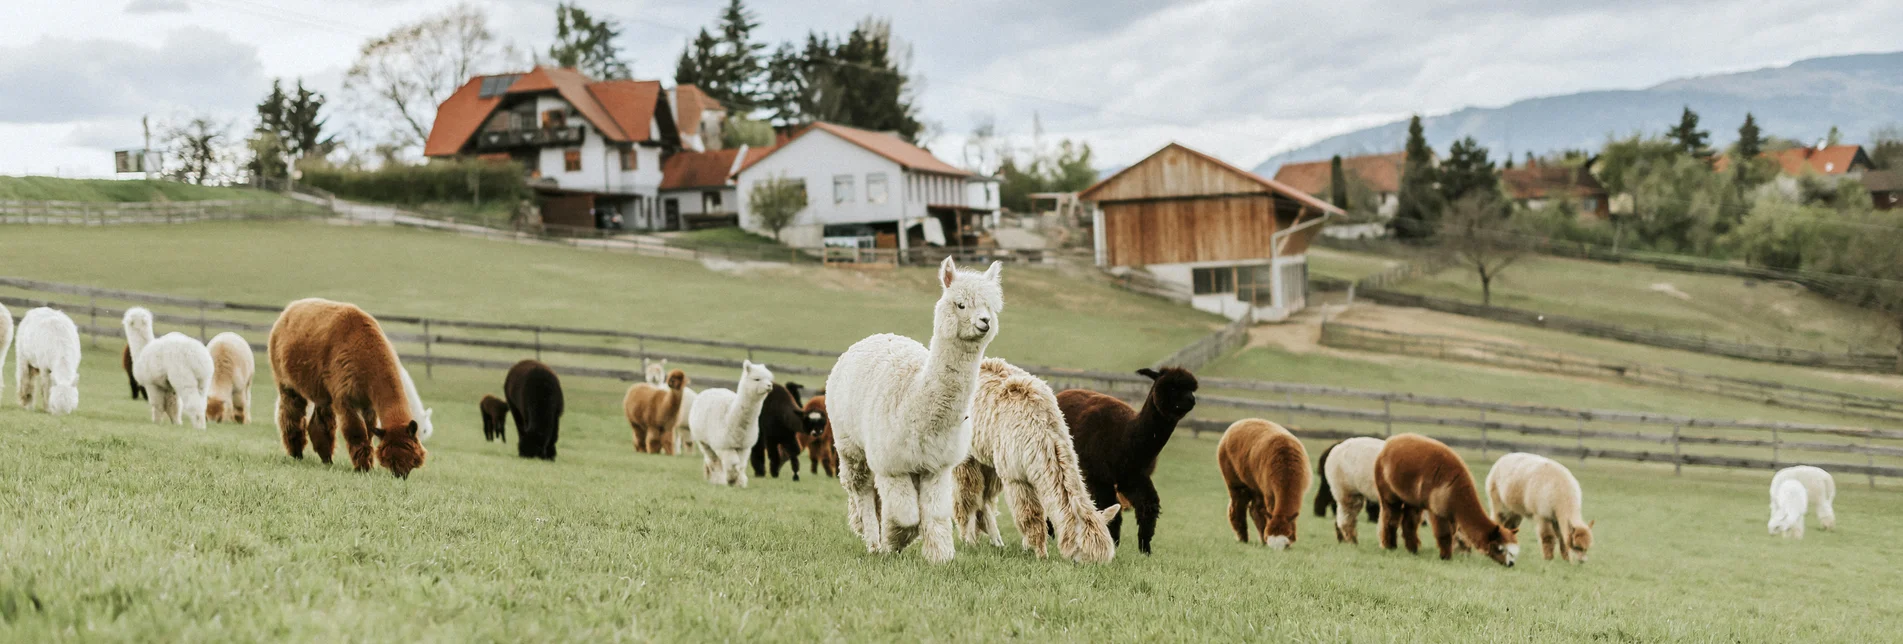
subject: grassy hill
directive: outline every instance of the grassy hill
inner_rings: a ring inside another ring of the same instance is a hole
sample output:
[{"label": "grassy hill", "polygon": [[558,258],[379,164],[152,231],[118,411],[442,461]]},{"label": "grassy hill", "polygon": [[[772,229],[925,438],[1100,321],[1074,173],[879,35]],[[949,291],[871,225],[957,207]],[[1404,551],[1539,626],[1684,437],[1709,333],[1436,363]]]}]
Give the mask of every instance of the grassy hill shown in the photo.
[{"label": "grassy hill", "polygon": [[0,200],[103,202],[193,201],[204,200],[263,199],[282,199],[279,195],[263,191],[241,188],[193,185],[179,182],[156,180],[121,180],[67,179],[38,176],[17,177],[0,175]]}]

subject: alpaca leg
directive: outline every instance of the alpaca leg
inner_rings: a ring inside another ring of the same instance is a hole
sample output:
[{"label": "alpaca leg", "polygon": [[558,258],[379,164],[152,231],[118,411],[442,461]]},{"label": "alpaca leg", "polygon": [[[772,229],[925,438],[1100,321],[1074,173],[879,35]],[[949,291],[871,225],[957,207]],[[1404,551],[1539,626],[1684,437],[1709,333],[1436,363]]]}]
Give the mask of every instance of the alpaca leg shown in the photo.
[{"label": "alpaca leg", "polygon": [[373,466],[373,452],[368,431],[363,417],[340,401],[333,401],[331,408],[333,422],[342,433],[353,468],[358,471],[370,471]]},{"label": "alpaca leg", "polygon": [[984,469],[984,483],[981,507],[983,522],[983,530],[993,547],[1003,547],[1004,543],[998,525],[996,507],[998,498],[1002,491],[1002,482],[994,470]]},{"label": "alpaca leg", "polygon": [[1445,517],[1436,514],[1429,516],[1435,540],[1439,550],[1440,559],[1445,560],[1450,559],[1453,553],[1455,536],[1454,523],[1451,517]]},{"label": "alpaca leg", "polygon": [[632,439],[634,450],[638,453],[649,453],[649,441],[647,433],[643,425],[630,420]]},{"label": "alpaca leg", "polygon": [[1548,519],[1539,522],[1539,538],[1541,543],[1543,558],[1548,561],[1552,560],[1555,548],[1559,547],[1561,558],[1570,562],[1570,556],[1560,542],[1560,530],[1556,521]]},{"label": "alpaca leg", "polygon": [[313,410],[308,421],[306,431],[308,435],[312,452],[326,465],[332,464],[335,445],[336,423],[333,411],[329,408],[320,406]]},{"label": "alpaca leg", "polygon": [[1037,558],[1045,558],[1047,538],[1045,513],[1035,489],[1029,483],[1013,481],[1007,487],[1007,501],[1013,510],[1016,527],[1020,531],[1022,547],[1033,552]]},{"label": "alpaca leg", "polygon": [[1402,507],[1394,500],[1382,498],[1379,503],[1380,508],[1378,524],[1379,532],[1379,545],[1385,549],[1392,550],[1396,548],[1398,532],[1401,524],[1400,512]]},{"label": "alpaca leg", "polygon": [[[34,377],[36,370],[28,366],[26,361],[20,358],[16,350],[15,356],[16,366],[15,382],[18,390],[16,393],[18,401],[23,408],[31,410],[33,405],[35,382]],[[5,356],[0,356],[0,360],[4,360]]]},{"label": "alpaca leg", "polygon": [[1251,518],[1254,522],[1258,536],[1264,544],[1269,544],[1269,536],[1267,532],[1269,520],[1269,509],[1273,504],[1273,500],[1266,494],[1253,495],[1249,508]]},{"label": "alpaca leg", "polygon": [[1119,493],[1131,503],[1135,511],[1138,527],[1138,545],[1141,552],[1146,555],[1151,554],[1151,546],[1160,512],[1160,501],[1151,481],[1146,478],[1138,477],[1118,486]]},{"label": "alpaca leg", "polygon": [[967,459],[954,468],[953,473],[957,485],[953,511],[961,537],[965,543],[975,545],[979,533],[982,529],[982,504],[984,500],[984,477],[980,470],[981,465],[974,460]]},{"label": "alpaca leg", "polygon": [[1820,523],[1820,527],[1825,530],[1833,530],[1835,526],[1835,521],[1834,510],[1831,503],[1831,499],[1826,498],[1818,503],[1817,512],[1817,517]]},{"label": "alpaca leg", "polygon": [[920,537],[922,553],[927,561],[934,563],[947,563],[955,556],[952,512],[956,486],[949,470],[919,476]]},{"label": "alpaca leg", "polygon": [[249,425],[251,402],[252,398],[250,386],[248,383],[235,392],[234,401],[237,411],[235,423]]},{"label": "alpaca leg", "polygon": [[750,460],[755,476],[766,476],[767,474],[765,467],[767,447],[765,440],[757,441],[753,447],[750,456]]},{"label": "alpaca leg", "polygon": [[863,456],[846,453],[842,455],[842,465],[838,479],[848,496],[847,506],[849,526],[865,543],[869,552],[878,552],[881,541],[879,514],[876,501],[876,487],[872,473],[864,462]]},{"label": "alpaca leg", "polygon": [[918,483],[911,476],[891,477],[874,474],[873,481],[882,504],[881,523],[882,540],[879,547],[881,552],[900,553],[916,537],[919,530],[920,514]]},{"label": "alpaca leg", "polygon": [[1400,527],[1403,544],[1410,554],[1418,554],[1420,544],[1419,531],[1422,519],[1422,513],[1420,509],[1410,506],[1406,506],[1401,510]]},{"label": "alpaca leg", "polygon": [[[282,443],[288,455],[301,461],[307,438],[305,424],[308,401],[293,390],[280,388],[276,402],[277,416],[277,425],[279,429]],[[148,389],[148,400],[151,393]]]},{"label": "alpaca leg", "polygon": [[1359,495],[1349,495],[1344,497],[1337,497],[1336,533],[1339,542],[1358,544],[1357,533],[1359,515],[1362,511],[1364,504],[1372,503]]},{"label": "alpaca leg", "polygon": [[1248,516],[1253,497],[1253,493],[1244,486],[1231,485],[1229,489],[1228,517],[1232,530],[1240,543],[1249,543]]}]

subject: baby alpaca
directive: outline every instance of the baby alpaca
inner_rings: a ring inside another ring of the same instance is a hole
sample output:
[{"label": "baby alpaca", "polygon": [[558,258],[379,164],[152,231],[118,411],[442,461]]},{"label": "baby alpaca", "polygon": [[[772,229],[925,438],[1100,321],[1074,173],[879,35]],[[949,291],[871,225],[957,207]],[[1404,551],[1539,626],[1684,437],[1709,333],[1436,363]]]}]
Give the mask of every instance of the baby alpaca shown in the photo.
[{"label": "baby alpaca", "polygon": [[745,487],[748,483],[746,468],[750,451],[759,437],[759,416],[762,403],[773,387],[773,374],[763,365],[743,361],[738,386],[739,392],[722,388],[710,389],[700,392],[691,411],[692,424],[697,430],[693,438],[703,457],[705,475],[710,484]]},{"label": "baby alpaca", "polygon": [[508,404],[492,395],[486,395],[479,401],[479,410],[483,419],[484,433],[486,442],[499,439],[506,444],[506,424],[510,413],[510,409]]},{"label": "baby alpaca", "polygon": [[[1834,530],[1835,522],[1833,504],[1835,493],[1834,479],[1826,470],[1812,466],[1801,465],[1786,468],[1778,472],[1773,478],[1773,491],[1782,481],[1793,480],[1799,482],[1807,491],[1807,506],[1814,510],[1822,528],[1826,530]],[[1775,511],[1776,505],[1774,497],[1773,505]],[[1799,511],[1800,518],[1804,512]]]},{"label": "baby alpaca", "polygon": [[1545,457],[1527,453],[1510,453],[1497,460],[1485,480],[1493,518],[1509,530],[1516,531],[1522,519],[1537,519],[1544,559],[1551,561],[1556,545],[1563,560],[1584,564],[1592,544],[1591,522],[1585,521],[1582,516],[1583,496],[1579,483],[1564,465]]},{"label": "baby alpaca", "polygon": [[1809,495],[1803,483],[1794,479],[1784,479],[1773,484],[1771,492],[1772,498],[1772,514],[1768,524],[1769,534],[1788,538],[1803,539],[1805,526],[1804,517],[1807,511],[1807,500]]},{"label": "baby alpaca", "polygon": [[77,371],[81,356],[80,341],[76,326],[66,314],[50,308],[40,307],[28,311],[19,324],[15,333],[18,346],[15,353],[18,400],[23,407],[31,411],[37,403],[53,416],[72,413],[78,406]]},{"label": "baby alpaca", "polygon": [[213,359],[214,373],[206,404],[205,414],[213,422],[229,422],[237,424],[248,424],[251,405],[251,385],[255,370],[253,351],[247,341],[235,333],[225,332],[217,335],[206,345]]},{"label": "baby alpaca", "polygon": [[214,377],[214,359],[206,346],[190,336],[174,332],[148,343],[135,361],[135,372],[141,384],[148,390],[153,421],[159,423],[182,424],[189,419],[196,429],[206,429],[207,401]]}]

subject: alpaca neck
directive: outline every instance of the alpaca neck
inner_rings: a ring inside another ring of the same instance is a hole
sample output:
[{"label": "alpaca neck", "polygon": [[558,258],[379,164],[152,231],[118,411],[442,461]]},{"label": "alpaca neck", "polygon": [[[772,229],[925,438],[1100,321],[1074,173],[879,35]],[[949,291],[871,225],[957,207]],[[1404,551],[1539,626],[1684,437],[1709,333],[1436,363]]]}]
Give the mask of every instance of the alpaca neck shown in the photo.
[{"label": "alpaca neck", "polygon": [[153,333],[148,329],[128,330],[128,344],[130,348],[130,352],[135,360],[146,346],[155,339]]},{"label": "alpaca neck", "polygon": [[400,364],[392,354],[385,367],[380,370],[368,366],[364,375],[370,407],[376,413],[377,421],[381,429],[392,430],[404,427],[417,418],[417,412],[412,412],[412,403]]},{"label": "alpaca neck", "polygon": [[978,367],[988,342],[968,343],[935,334],[931,341],[926,367],[918,376],[907,402],[913,409],[928,409],[927,419],[930,427],[943,427],[961,422],[968,408],[976,387]]},{"label": "alpaca neck", "polygon": [[[730,405],[728,418],[730,427],[735,433],[743,432],[748,420],[758,420],[765,395],[741,391],[736,394],[735,400]],[[678,400],[674,403],[678,406]]]},{"label": "alpaca neck", "polygon": [[1499,526],[1490,517],[1482,506],[1474,489],[1470,483],[1461,489],[1450,490],[1449,498],[1452,505],[1449,509],[1456,523],[1456,527],[1465,537],[1470,545],[1477,546],[1485,542],[1489,532]]},{"label": "alpaca neck", "polygon": [[683,395],[682,388],[678,387],[669,388],[665,401],[663,418],[672,419],[677,418],[681,410]]},{"label": "alpaca neck", "polygon": [[1169,440],[1182,416],[1162,410],[1152,393],[1138,413],[1136,425],[1138,429],[1137,435],[1133,437],[1133,451],[1149,456],[1154,456],[1162,450]]}]

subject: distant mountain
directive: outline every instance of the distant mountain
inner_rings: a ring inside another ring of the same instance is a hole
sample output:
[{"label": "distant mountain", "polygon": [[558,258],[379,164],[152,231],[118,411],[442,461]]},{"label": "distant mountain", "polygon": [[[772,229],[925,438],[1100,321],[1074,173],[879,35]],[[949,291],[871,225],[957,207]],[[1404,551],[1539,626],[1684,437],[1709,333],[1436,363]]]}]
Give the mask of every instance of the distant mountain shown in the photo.
[{"label": "distant mountain", "polygon": [[[1426,141],[1443,155],[1454,140],[1472,135],[1499,160],[1510,151],[1518,159],[1530,150],[1537,154],[1571,148],[1598,150],[1610,135],[1625,136],[1638,132],[1657,135],[1678,122],[1682,108],[1688,105],[1701,116],[1700,127],[1710,131],[1714,148],[1731,144],[1747,111],[1753,113],[1764,135],[1815,142],[1836,125],[1847,142],[1864,143],[1876,128],[1903,123],[1903,52],[1808,59],[1782,67],[1675,80],[1644,89],[1595,91],[1523,100],[1499,108],[1468,108],[1422,120]],[[1326,159],[1335,154],[1350,155],[1399,151],[1405,142],[1406,120],[1330,137],[1305,147],[1277,154],[1254,169],[1259,174],[1270,177],[1284,163]]]}]

